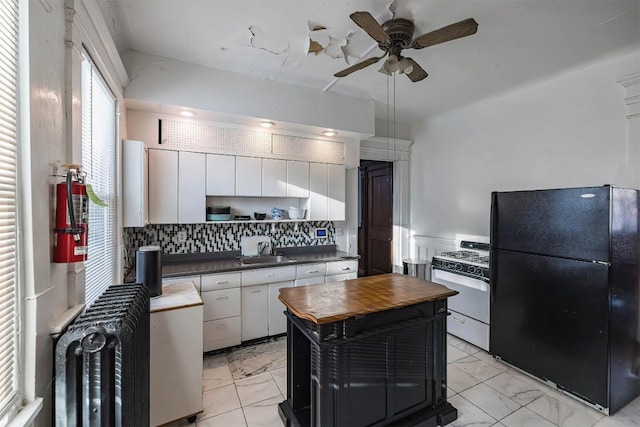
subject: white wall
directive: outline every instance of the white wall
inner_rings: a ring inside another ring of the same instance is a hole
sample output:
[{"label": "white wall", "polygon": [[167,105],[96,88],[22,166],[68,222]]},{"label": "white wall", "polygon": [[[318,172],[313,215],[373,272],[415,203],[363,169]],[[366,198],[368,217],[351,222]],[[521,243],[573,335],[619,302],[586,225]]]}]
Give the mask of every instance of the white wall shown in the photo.
[{"label": "white wall", "polygon": [[[47,2],[28,1],[28,74],[28,79],[22,85],[28,93],[28,114],[22,115],[20,142],[21,172],[21,206],[21,280],[24,286],[25,338],[21,352],[24,358],[22,362],[26,378],[24,397],[28,402],[38,397],[44,398],[44,405],[35,425],[51,425],[52,395],[54,387],[53,372],[53,340],[51,336],[52,329],[70,309],[84,299],[84,276],[82,264],[53,264],[55,209],[55,186],[61,179],[53,176],[55,164],[64,164],[81,158],[78,142],[70,142],[79,135],[77,113],[80,109],[78,84],[70,91],[65,82],[73,74],[65,61],[74,55],[74,79],[79,77],[79,48],[68,49],[65,43],[65,1],[57,0]],[[104,46],[89,44],[88,35],[95,36],[95,29],[87,19],[88,27],[76,27],[67,35],[84,34],[78,39],[88,44],[95,58],[105,54]],[[78,16],[87,16],[79,0],[67,0],[67,5],[83,11],[74,17],[74,25],[79,25]],[[121,88],[116,88],[116,95],[121,99]]]},{"label": "white wall", "polygon": [[490,196],[492,191],[608,185],[629,186],[629,161],[638,162],[627,157],[629,148],[624,88],[615,81],[640,69],[640,51],[635,52],[587,66],[542,82],[501,95],[431,119],[413,129],[413,143],[410,161],[411,227],[414,234],[456,239],[460,234],[489,236]]},{"label": "white wall", "polygon": [[30,357],[24,361],[26,375],[25,398],[31,400],[38,396],[45,398],[45,404],[39,424],[50,424],[49,416],[51,407],[53,346],[50,335],[50,326],[54,319],[68,308],[67,282],[68,264],[53,264],[54,186],[57,181],[51,176],[53,172],[52,164],[56,161],[63,161],[67,156],[65,109],[65,46],[64,42],[65,18],[63,2],[53,2],[49,11],[40,2],[29,2],[29,27],[39,29],[37,35],[31,31],[29,49],[29,96],[31,121],[28,127],[29,137],[22,136],[20,154],[23,158],[22,165],[30,167],[31,193],[29,198],[23,201],[21,217],[30,211],[31,219],[24,222],[22,233],[25,243],[22,249],[23,279],[25,287],[25,308],[27,331],[22,354]]},{"label": "white wall", "polygon": [[375,130],[375,107],[373,99],[366,99],[276,82],[213,69],[161,57],[129,51],[122,56],[131,80],[130,84],[126,87],[125,94],[128,99],[143,101],[148,103],[181,106],[228,114],[253,117],[324,128],[330,128],[372,136]]}]

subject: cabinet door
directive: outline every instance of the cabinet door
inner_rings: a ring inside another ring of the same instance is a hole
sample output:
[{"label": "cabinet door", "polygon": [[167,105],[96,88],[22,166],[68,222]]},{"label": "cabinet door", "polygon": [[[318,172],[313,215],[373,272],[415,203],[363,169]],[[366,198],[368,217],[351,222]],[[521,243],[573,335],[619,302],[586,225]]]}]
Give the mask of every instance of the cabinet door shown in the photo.
[{"label": "cabinet door", "polygon": [[328,165],[321,163],[310,163],[309,196],[309,216],[310,220],[326,220],[328,217]]},{"label": "cabinet door", "polygon": [[123,181],[123,227],[144,227],[148,222],[148,150],[142,141],[123,140],[122,147]]},{"label": "cabinet door", "polygon": [[235,180],[236,196],[261,196],[262,182],[262,159],[260,158],[245,157],[237,156],[236,161]]},{"label": "cabinet door", "polygon": [[178,223],[178,152],[166,150],[149,149],[149,222],[159,224]]},{"label": "cabinet door", "polygon": [[241,329],[242,331],[241,336],[243,341],[264,337],[268,335],[268,285],[255,285],[242,288],[242,309],[241,313],[242,323]]},{"label": "cabinet door", "polygon": [[206,195],[205,191],[206,169],[206,155],[203,153],[183,152],[179,152],[178,181],[178,223],[203,223],[206,219]]},{"label": "cabinet door", "polygon": [[309,198],[309,162],[299,161],[287,161],[287,197],[305,198]]},{"label": "cabinet door", "polygon": [[279,293],[279,289],[293,286],[293,281],[288,281],[286,282],[272,283],[268,285],[269,297],[269,318],[268,333],[270,336],[280,334],[286,332],[286,316],[283,314],[286,308],[278,298]]},{"label": "cabinet door", "polygon": [[328,164],[328,219],[334,221],[345,221],[345,200],[346,178],[344,165]]},{"label": "cabinet door", "polygon": [[202,411],[202,395],[203,343],[201,338],[203,329],[202,312],[202,305],[150,313],[150,373],[149,377],[150,385],[150,425],[161,425],[176,419]]},{"label": "cabinet door", "polygon": [[206,154],[206,196],[235,196],[235,191],[236,167],[235,156],[212,154]]},{"label": "cabinet door", "polygon": [[287,197],[287,164],[286,160],[268,159],[262,159],[262,197]]}]

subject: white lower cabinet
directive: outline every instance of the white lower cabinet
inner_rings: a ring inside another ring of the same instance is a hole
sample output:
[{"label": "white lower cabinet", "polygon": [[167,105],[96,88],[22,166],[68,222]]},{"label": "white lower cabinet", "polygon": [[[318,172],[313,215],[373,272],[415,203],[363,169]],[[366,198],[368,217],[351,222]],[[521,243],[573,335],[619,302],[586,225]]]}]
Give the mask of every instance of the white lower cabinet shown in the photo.
[{"label": "white lower cabinet", "polygon": [[268,312],[268,284],[262,285],[255,285],[242,288],[242,331],[241,335],[242,341],[268,336]]},{"label": "white lower cabinet", "polygon": [[279,334],[286,333],[287,328],[286,325],[286,317],[284,313],[286,308],[282,302],[278,298],[280,289],[294,286],[293,285],[293,281],[273,283],[268,285],[269,299],[269,305],[268,310],[269,314],[268,329],[268,335],[271,336]]},{"label": "white lower cabinet", "polygon": [[161,425],[185,417],[194,416],[203,409],[202,376],[202,342],[199,337],[202,333],[202,323],[203,305],[185,305],[182,296],[173,307],[159,302],[173,297],[165,295],[152,299],[150,309],[150,415],[150,426]]},{"label": "white lower cabinet", "polygon": [[357,272],[351,272],[353,273],[348,273],[340,274],[336,275],[326,276],[326,283],[337,282],[346,280],[355,279],[357,278]]},{"label": "white lower cabinet", "polygon": [[240,290],[241,274],[237,273],[206,274],[201,277],[201,297],[204,303],[203,320],[203,348],[205,352],[240,344],[241,340],[241,294]]},{"label": "white lower cabinet", "polygon": [[[284,319],[283,310],[277,296],[279,287],[292,286],[296,275],[296,266],[287,266],[285,267],[264,268],[242,271],[242,341],[260,338],[284,332],[281,319],[276,315],[277,311]],[[273,328],[270,321],[273,316],[274,321]]]}]

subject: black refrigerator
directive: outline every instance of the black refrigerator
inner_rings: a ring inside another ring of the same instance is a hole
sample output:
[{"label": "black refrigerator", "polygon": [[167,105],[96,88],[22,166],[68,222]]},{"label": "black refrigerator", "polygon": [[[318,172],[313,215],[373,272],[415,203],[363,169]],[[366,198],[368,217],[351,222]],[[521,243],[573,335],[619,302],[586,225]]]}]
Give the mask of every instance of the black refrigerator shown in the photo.
[{"label": "black refrigerator", "polygon": [[608,186],[586,188],[501,192],[492,192],[490,243],[491,302],[490,321],[490,353],[499,358],[585,401],[605,413],[613,414],[640,394],[639,311],[640,256],[639,223],[639,191]]}]

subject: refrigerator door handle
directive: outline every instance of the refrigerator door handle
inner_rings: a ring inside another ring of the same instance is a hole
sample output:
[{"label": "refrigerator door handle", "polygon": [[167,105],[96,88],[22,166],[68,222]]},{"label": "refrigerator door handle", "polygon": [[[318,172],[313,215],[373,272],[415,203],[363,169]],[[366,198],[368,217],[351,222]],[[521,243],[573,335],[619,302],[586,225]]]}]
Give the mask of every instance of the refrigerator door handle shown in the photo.
[{"label": "refrigerator door handle", "polygon": [[613,264],[610,262],[600,261],[596,260],[592,260],[592,264],[593,263],[601,265],[604,265],[609,267]]},{"label": "refrigerator door handle", "polygon": [[489,260],[490,262],[489,270],[490,274],[490,293],[491,303],[495,303],[495,295],[497,287],[496,272],[497,272],[495,264],[496,260],[496,252],[493,252],[490,256]]}]

